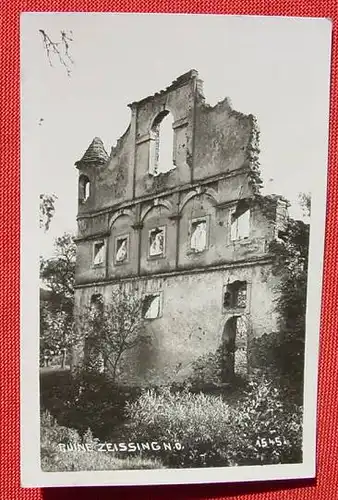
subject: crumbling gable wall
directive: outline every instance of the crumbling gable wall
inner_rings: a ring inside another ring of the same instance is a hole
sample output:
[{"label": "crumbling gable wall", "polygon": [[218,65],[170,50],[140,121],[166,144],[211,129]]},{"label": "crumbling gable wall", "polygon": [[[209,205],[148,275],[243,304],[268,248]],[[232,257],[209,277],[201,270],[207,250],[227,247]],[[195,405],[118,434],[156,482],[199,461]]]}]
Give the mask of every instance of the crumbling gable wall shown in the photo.
[{"label": "crumbling gable wall", "polygon": [[[222,201],[227,201],[234,196],[244,197],[251,194],[247,172],[250,167],[249,145],[253,127],[253,117],[233,111],[227,99],[213,107],[205,103],[202,82],[194,69],[178,78],[167,88],[140,101],[129,104],[131,115],[130,125],[106,158],[101,157],[98,163],[94,161],[89,164],[81,160],[76,164],[81,173],[89,176],[91,184],[91,194],[88,200],[80,206],[79,213],[87,212],[117,206],[128,201],[174,189],[211,178],[233,173],[233,179],[224,186],[224,195]],[[161,155],[162,126],[167,117],[171,118],[172,143],[168,154]]]},{"label": "crumbling gable wall", "polygon": [[[137,197],[156,192],[160,192],[170,188],[174,188],[190,182],[191,178],[191,165],[189,161],[192,155],[192,147],[195,92],[197,73],[193,71],[179,78],[165,90],[131,105],[132,109],[136,109],[136,142],[135,165],[135,196]],[[161,158],[161,125],[168,114],[172,121],[172,151],[171,158]],[[156,153],[159,153],[159,175],[153,175],[153,164],[156,160]],[[173,165],[169,171],[161,173],[162,161],[168,161]],[[159,132],[159,144],[155,143]],[[159,151],[155,150],[158,146]]]},{"label": "crumbling gable wall", "polygon": [[249,167],[249,161],[248,148],[251,135],[251,131],[253,126],[252,117],[232,110],[228,99],[223,100],[213,107],[205,103],[204,99],[200,97],[196,102],[196,114],[194,147],[194,181],[203,179],[208,176],[216,175],[227,172],[229,173],[239,169],[244,169]]}]

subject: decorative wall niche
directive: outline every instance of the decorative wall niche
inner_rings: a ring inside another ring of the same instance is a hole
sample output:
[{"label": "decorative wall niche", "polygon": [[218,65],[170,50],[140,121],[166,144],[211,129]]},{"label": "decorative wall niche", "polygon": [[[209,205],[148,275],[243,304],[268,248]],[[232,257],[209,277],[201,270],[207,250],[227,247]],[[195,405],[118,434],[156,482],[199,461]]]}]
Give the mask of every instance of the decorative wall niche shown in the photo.
[{"label": "decorative wall niche", "polygon": [[161,227],[156,227],[149,230],[148,235],[148,258],[159,258],[165,256],[166,236],[166,226],[159,226]]},{"label": "decorative wall niche", "polygon": [[202,216],[204,217],[193,218],[190,222],[190,228],[189,235],[190,243],[189,248],[191,252],[200,253],[207,249],[209,245],[209,216]]},{"label": "decorative wall niche", "polygon": [[117,236],[115,239],[115,244],[114,261],[115,265],[118,265],[123,264],[129,262],[130,242],[129,234],[124,234],[126,235]]}]

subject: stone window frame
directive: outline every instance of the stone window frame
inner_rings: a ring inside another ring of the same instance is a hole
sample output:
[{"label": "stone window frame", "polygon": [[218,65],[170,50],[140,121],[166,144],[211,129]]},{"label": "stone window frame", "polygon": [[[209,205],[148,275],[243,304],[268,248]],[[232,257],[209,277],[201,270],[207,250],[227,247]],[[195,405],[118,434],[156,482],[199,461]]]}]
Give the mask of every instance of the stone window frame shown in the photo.
[{"label": "stone window frame", "polygon": [[[148,175],[152,177],[157,177],[158,175],[170,173],[177,168],[176,161],[176,142],[177,140],[174,125],[175,123],[174,116],[171,110],[167,109],[158,112],[154,117],[148,134],[146,134],[148,142],[149,153],[148,158]],[[163,172],[160,167],[161,165],[160,158],[161,160],[161,131],[162,123],[168,116],[172,116],[172,151],[171,156],[172,168]]]},{"label": "stone window frame", "polygon": [[[250,306],[251,284],[250,282],[244,279],[234,279],[229,282],[223,284],[222,289],[222,298],[221,296],[222,304],[222,313],[224,314],[241,315],[248,311]],[[246,303],[244,307],[233,304],[228,307],[224,306],[224,299],[225,293],[228,293],[229,286],[233,285],[238,282],[239,283],[246,283]]]},{"label": "stone window frame", "polygon": [[[148,229],[147,236],[147,260],[153,260],[162,259],[166,257],[166,253],[167,227],[166,225],[158,225]],[[150,233],[157,229],[163,230],[164,234],[163,246],[163,250],[162,254],[154,255],[150,255]]]},{"label": "stone window frame", "polygon": [[[78,186],[79,193],[78,195],[79,199],[79,203],[82,204],[86,203],[89,198],[90,198],[92,189],[91,182],[88,176],[84,174],[79,175]],[[86,190],[88,186],[88,196],[86,196]]]},{"label": "stone window frame", "polygon": [[[97,239],[99,240],[95,240],[92,245],[92,267],[95,268],[101,268],[105,266],[106,245],[106,243],[105,239]],[[103,244],[103,258],[102,262],[96,264],[95,261],[96,254],[95,251],[95,247],[100,244]]]},{"label": "stone window frame", "polygon": [[[115,266],[119,266],[124,265],[130,263],[130,233],[127,233],[115,236],[114,241],[114,248],[113,261]],[[117,243],[119,239],[127,239],[127,257],[124,261],[120,262],[116,260],[117,247]]]},{"label": "stone window frame", "polygon": [[[196,254],[198,255],[203,253],[209,249],[210,243],[210,216],[209,214],[205,214],[197,217],[194,217],[189,220],[188,241],[188,254]],[[193,223],[200,220],[205,220],[207,228],[206,229],[206,245],[204,249],[200,251],[191,248],[192,226]]]},{"label": "stone window frame", "polygon": [[[154,291],[144,292],[142,295],[142,316],[143,320],[148,321],[153,321],[155,320],[163,317],[163,291],[161,290],[159,291]],[[145,317],[144,304],[145,299],[150,296],[158,296],[159,298],[159,312],[157,317],[151,318],[147,318]]]},{"label": "stone window frame", "polygon": [[246,242],[251,239],[251,231],[252,217],[251,208],[248,206],[246,211],[242,213],[245,213],[247,210],[249,213],[249,232],[248,236],[242,238],[238,238],[232,239],[231,230],[232,225],[233,221],[232,222],[233,217],[237,210],[237,202],[235,205],[230,208],[229,213],[229,224],[228,222],[229,232],[228,239],[231,244],[235,244],[239,242]]}]

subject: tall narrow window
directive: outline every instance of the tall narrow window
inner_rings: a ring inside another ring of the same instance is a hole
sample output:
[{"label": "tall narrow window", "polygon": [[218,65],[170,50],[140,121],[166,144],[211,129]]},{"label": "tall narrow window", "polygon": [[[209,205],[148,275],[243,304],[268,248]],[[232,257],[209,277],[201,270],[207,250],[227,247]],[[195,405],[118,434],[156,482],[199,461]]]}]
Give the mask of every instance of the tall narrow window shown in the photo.
[{"label": "tall narrow window", "polygon": [[94,266],[98,266],[103,265],[104,261],[105,250],[105,246],[104,241],[94,242],[94,247],[93,264]]},{"label": "tall narrow window", "polygon": [[152,137],[150,143],[150,156],[149,173],[154,176],[173,170],[175,167],[173,159],[174,155],[174,142],[173,119],[171,114],[167,111],[166,111],[159,114],[154,121],[151,131]]},{"label": "tall narrow window", "polygon": [[84,175],[81,175],[79,179],[79,199],[81,203],[83,203],[87,201],[87,200],[90,196],[90,181],[88,177]]},{"label": "tall narrow window", "polygon": [[249,238],[250,232],[250,211],[249,206],[243,205],[237,207],[235,211],[231,215],[231,241],[238,240]]}]

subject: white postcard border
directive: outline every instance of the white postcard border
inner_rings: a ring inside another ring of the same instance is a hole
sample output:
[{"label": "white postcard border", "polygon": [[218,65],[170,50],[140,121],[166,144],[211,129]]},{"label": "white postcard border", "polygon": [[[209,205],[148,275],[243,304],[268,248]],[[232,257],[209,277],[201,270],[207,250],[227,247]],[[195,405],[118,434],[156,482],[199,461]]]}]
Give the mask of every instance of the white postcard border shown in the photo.
[{"label": "white postcard border", "polygon": [[[50,486],[139,485],[235,482],[297,478],[310,478],[315,476],[316,417],[318,360],[318,345],[320,322],[326,206],[328,140],[330,55],[332,22],[326,19],[308,19],[303,22],[313,22],[316,29],[322,33],[321,39],[323,56],[327,57],[327,76],[328,82],[327,95],[320,98],[327,103],[327,112],[323,114],[322,131],[326,137],[321,144],[323,165],[319,165],[316,181],[312,194],[312,204],[307,302],[307,338],[305,354],[304,415],[303,444],[303,464],[292,464],[211,468],[109,471],[53,472],[43,472],[40,467],[39,366],[39,320],[38,313],[39,291],[39,258],[35,242],[39,241],[38,212],[39,193],[34,178],[34,165],[27,164],[26,153],[30,146],[28,132],[25,122],[25,111],[27,104],[21,94],[21,293],[21,473],[21,483],[23,487]],[[25,24],[32,13],[21,15],[21,26],[24,34]],[[21,38],[21,57],[24,57],[24,38]]]}]

